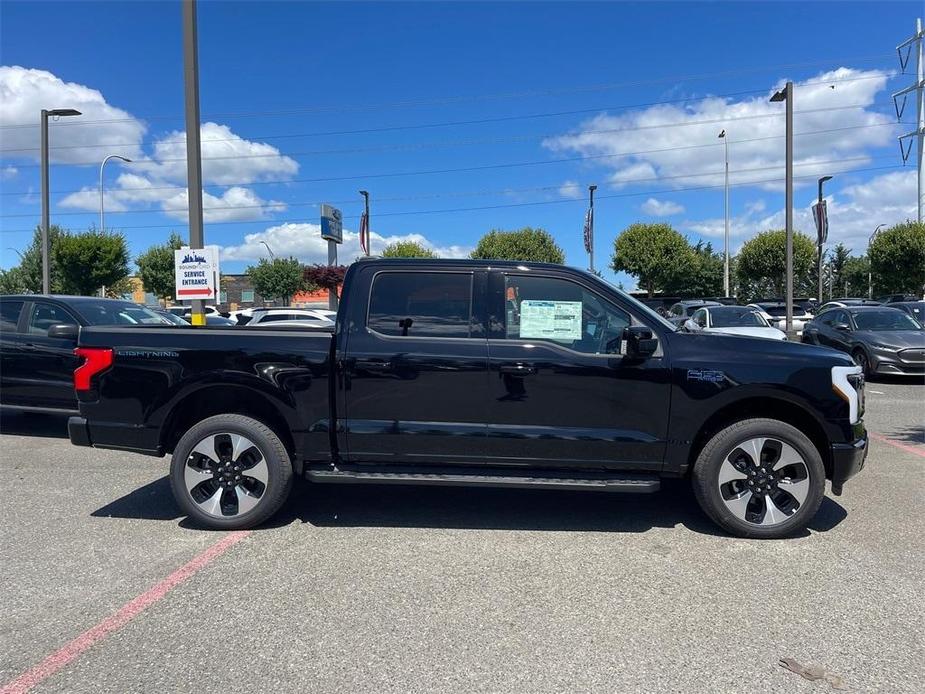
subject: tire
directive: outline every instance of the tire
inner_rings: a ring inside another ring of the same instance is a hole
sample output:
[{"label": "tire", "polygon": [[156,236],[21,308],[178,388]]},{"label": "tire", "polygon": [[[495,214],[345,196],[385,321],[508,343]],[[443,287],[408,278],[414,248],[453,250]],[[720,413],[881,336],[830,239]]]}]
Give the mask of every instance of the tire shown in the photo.
[{"label": "tire", "polygon": [[866,381],[872,375],[870,360],[866,352],[861,348],[857,348],[851,353],[854,360],[862,369]]},{"label": "tire", "polygon": [[[777,420],[758,418],[739,421],[720,431],[709,440],[700,453],[693,468],[692,479],[695,496],[703,511],[719,526],[734,535],[747,538],[783,538],[803,530],[817,512],[824,496],[825,470],[819,453],[807,436],[793,426]],[[755,451],[762,464],[754,466]]]},{"label": "tire", "polygon": [[176,446],[171,462],[170,473],[171,488],[178,504],[191,520],[202,527],[225,530],[250,528],[262,523],[278,511],[288,496],[293,484],[293,470],[288,452],[274,431],[261,422],[243,415],[225,414],[210,417],[196,424],[185,433]]}]

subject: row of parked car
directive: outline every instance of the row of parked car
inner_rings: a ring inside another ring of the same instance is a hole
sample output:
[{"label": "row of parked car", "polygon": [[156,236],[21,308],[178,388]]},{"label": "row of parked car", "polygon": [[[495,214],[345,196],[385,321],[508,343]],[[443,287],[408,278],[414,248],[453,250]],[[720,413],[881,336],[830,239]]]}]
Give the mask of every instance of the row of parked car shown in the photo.
[{"label": "row of parked car", "polygon": [[[274,327],[295,327],[332,328],[336,318],[336,311],[321,309],[307,309],[283,307],[254,307],[232,312],[223,312],[214,306],[206,305],[205,312],[207,325],[227,326],[246,325],[254,326],[274,323]],[[191,306],[177,305],[159,311],[166,315],[171,322],[189,323],[191,319]]]},{"label": "row of parked car", "polygon": [[[902,295],[885,297],[886,301],[857,298],[840,298],[816,307],[812,301],[794,301],[792,327],[803,342],[831,347],[849,353],[869,377],[875,374],[912,375],[925,375],[925,301]],[[693,299],[677,302],[666,311],[667,317],[682,330],[690,332],[715,332],[785,340],[786,304],[779,301],[761,301],[744,306],[724,304],[718,301]]]}]

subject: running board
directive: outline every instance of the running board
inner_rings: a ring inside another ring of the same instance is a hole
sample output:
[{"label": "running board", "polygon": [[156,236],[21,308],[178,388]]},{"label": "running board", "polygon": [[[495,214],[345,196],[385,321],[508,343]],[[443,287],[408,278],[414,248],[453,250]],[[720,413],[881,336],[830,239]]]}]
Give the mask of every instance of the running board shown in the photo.
[{"label": "running board", "polygon": [[546,474],[527,475],[515,474],[511,471],[488,474],[461,472],[410,472],[366,471],[335,469],[310,469],[306,471],[306,478],[315,483],[397,484],[495,487],[645,493],[654,493],[660,489],[660,480],[655,474],[597,473],[572,473],[567,476],[557,477]]}]

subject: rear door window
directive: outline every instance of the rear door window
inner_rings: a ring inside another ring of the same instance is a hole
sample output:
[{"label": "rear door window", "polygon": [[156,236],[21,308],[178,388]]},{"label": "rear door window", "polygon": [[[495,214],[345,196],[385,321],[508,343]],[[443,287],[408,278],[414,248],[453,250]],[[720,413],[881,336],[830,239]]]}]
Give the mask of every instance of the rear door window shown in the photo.
[{"label": "rear door window", "polygon": [[52,325],[61,324],[77,324],[78,322],[67,310],[57,305],[44,302],[34,302],[28,328],[30,334],[44,335]]},{"label": "rear door window", "polygon": [[472,275],[467,273],[411,272],[384,272],[376,275],[372,285],[367,323],[369,328],[382,335],[401,337],[428,337],[467,338],[471,336],[471,313]]},{"label": "rear door window", "polygon": [[0,300],[0,330],[12,332],[16,331],[24,303],[22,300]]}]

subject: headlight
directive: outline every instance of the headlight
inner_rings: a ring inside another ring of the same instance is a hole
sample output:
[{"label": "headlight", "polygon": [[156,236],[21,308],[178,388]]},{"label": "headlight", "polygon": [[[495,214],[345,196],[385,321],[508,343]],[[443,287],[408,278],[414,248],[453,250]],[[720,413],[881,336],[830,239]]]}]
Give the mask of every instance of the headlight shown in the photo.
[{"label": "headlight", "polygon": [[833,391],[846,401],[849,407],[849,423],[854,425],[858,422],[863,411],[863,392],[864,382],[862,368],[858,366],[836,366],[831,369]]}]

